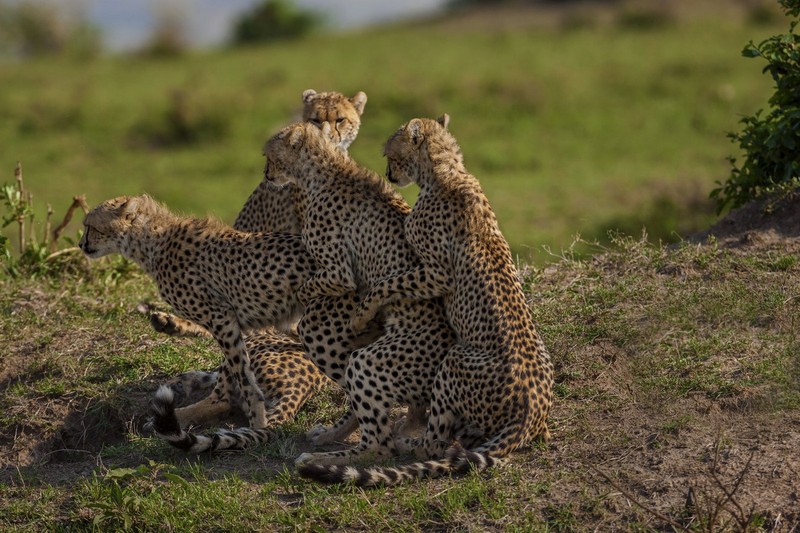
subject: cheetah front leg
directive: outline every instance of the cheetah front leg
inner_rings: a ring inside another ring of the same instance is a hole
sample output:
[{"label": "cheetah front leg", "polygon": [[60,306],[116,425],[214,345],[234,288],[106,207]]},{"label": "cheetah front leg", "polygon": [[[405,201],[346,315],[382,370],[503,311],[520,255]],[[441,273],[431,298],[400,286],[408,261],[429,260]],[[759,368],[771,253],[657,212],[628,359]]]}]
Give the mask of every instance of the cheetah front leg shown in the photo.
[{"label": "cheetah front leg", "polygon": [[453,284],[452,277],[444,268],[433,265],[425,265],[382,280],[372,287],[357,308],[350,323],[351,328],[355,331],[360,331],[377,313],[381,308],[389,304],[405,298],[416,300],[432,299],[446,294],[450,291]]},{"label": "cheetah front leg", "polygon": [[240,325],[234,313],[230,312],[225,314],[213,314],[209,329],[225,354],[225,364],[230,374],[228,378],[237,380],[250,425],[254,428],[263,428],[267,426],[265,399],[253,371],[247,348],[244,341]]},{"label": "cheetah front leg", "polygon": [[312,299],[320,297],[337,297],[355,291],[357,287],[350,259],[345,244],[334,235],[329,235],[322,239],[319,235],[313,238],[306,239],[306,245],[312,252],[319,267],[316,273],[300,287],[296,294],[299,301],[304,304],[308,304]]},{"label": "cheetah front leg", "polygon": [[301,287],[297,292],[297,300],[304,304],[308,304],[311,300],[321,297],[334,297],[343,295],[349,292],[355,291],[356,285],[352,278],[348,279],[339,272],[328,270],[319,271]]},{"label": "cheetah front leg", "polygon": [[[374,341],[379,334],[364,334],[357,336],[352,335],[346,326],[356,304],[355,295],[351,293],[340,297],[323,297],[314,299],[306,308],[303,316],[298,324],[298,333],[308,356],[321,371],[343,388],[345,384],[345,371],[350,354],[356,349]],[[306,435],[313,443],[319,445],[343,440],[357,428],[358,422],[349,405],[348,410],[343,417],[331,426],[315,426]]]}]

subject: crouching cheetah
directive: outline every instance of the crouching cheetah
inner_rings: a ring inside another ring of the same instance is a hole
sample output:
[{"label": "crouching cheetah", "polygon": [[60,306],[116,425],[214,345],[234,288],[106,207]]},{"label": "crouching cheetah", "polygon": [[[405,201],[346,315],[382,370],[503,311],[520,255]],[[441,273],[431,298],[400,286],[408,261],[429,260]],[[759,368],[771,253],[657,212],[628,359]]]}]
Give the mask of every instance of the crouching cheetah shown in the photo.
[{"label": "crouching cheetah", "polygon": [[[489,467],[534,437],[549,439],[547,420],[552,400],[553,368],[544,345],[533,324],[507,243],[498,228],[497,220],[477,180],[466,171],[458,144],[446,128],[448,120],[446,114],[438,121],[416,118],[400,128],[387,142],[384,153],[387,158],[387,179],[401,187],[415,181],[421,190],[416,204],[405,224],[405,236],[422,261],[420,266],[381,280],[369,292],[352,319],[357,329],[383,306],[410,299],[443,298],[448,320],[460,340],[448,351],[435,376],[427,428],[422,440],[398,439],[398,450],[414,449],[418,456],[434,460],[395,468],[360,469],[308,464],[299,469],[302,476],[328,482],[352,481],[360,485],[391,484],[416,477],[437,476],[447,472]],[[456,438],[464,448],[450,445]]]},{"label": "crouching cheetah", "polygon": [[[263,179],[244,204],[233,225],[236,230],[247,232],[270,232],[299,234],[301,229],[302,211],[302,198],[293,186],[279,187]],[[302,119],[320,128],[326,123],[330,125],[329,134],[340,150],[346,151],[358,135],[361,119],[367,100],[367,95],[360,91],[350,98],[338,92],[317,92],[311,88],[302,93]],[[195,324],[168,313],[160,311],[151,311],[150,316],[151,324],[157,331],[177,336],[207,336],[208,332]]]},{"label": "crouching cheetah", "polygon": [[188,407],[175,411],[181,426],[227,412],[238,389],[251,427],[264,428],[268,423],[263,393],[259,387],[242,333],[268,326],[281,327],[294,321],[303,311],[295,296],[296,292],[314,273],[315,266],[298,235],[239,232],[214,220],[179,217],[146,195],[121,197],[106,201],[88,213],[84,221],[85,230],[78,245],[89,258],[96,258],[117,252],[136,263],[156,281],[161,295],[182,317],[198,324],[211,333],[226,355],[215,388],[209,397]]},{"label": "crouching cheetah", "polygon": [[[410,405],[411,416],[423,416],[429,401],[434,373],[445,353],[455,341],[439,299],[392,302],[383,308],[385,333],[370,344],[353,352],[343,348],[352,334],[348,326],[356,302],[355,295],[382,280],[417,266],[418,260],[403,236],[403,225],[410,208],[398,193],[376,174],[361,166],[339,150],[328,138],[328,125],[320,129],[300,122],[283,129],[265,144],[265,179],[277,184],[292,183],[307,194],[307,208],[302,233],[304,243],[318,265],[317,272],[298,290],[298,299],[310,302],[297,328],[309,355],[325,373],[344,387],[361,432],[361,442],[350,450],[300,455],[296,462],[346,463],[361,456],[384,457],[394,453],[395,445],[390,422],[390,410],[395,403]],[[318,437],[327,439],[329,431],[335,433],[347,422],[347,417]]]},{"label": "crouching cheetah", "polygon": [[[267,427],[262,429],[244,428],[217,431],[210,435],[196,434],[182,429],[175,410],[175,392],[190,394],[200,392],[211,392],[223,367],[211,372],[188,372],[180,375],[157,391],[152,406],[153,419],[151,425],[157,435],[175,447],[191,453],[198,453],[232,448],[239,449],[270,440],[274,437],[272,427],[292,420],[307,399],[322,387],[327,378],[305,355],[302,345],[298,340],[274,331],[268,331],[246,336],[245,341],[253,372],[266,401],[267,408],[266,413]],[[216,413],[202,420],[195,416],[194,423],[213,424],[221,421],[224,416],[228,415],[228,411]]]}]

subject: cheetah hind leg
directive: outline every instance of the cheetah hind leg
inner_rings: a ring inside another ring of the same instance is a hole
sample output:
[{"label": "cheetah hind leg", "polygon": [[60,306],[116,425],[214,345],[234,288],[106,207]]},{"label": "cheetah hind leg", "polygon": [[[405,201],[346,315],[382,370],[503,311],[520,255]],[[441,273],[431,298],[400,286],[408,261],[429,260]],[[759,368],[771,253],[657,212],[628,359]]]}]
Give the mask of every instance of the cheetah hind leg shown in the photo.
[{"label": "cheetah hind leg", "polygon": [[313,428],[306,433],[306,437],[315,445],[322,445],[345,440],[350,434],[358,428],[358,422],[352,410],[350,408],[337,422],[330,426],[324,426],[320,425]]}]

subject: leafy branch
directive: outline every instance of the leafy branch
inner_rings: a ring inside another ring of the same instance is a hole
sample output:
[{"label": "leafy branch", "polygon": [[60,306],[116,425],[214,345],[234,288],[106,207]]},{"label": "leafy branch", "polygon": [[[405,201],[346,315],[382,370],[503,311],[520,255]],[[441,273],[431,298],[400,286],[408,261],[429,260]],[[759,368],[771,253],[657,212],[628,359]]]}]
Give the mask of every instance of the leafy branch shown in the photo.
[{"label": "leafy branch", "polygon": [[[763,109],[741,119],[742,131],[727,134],[729,138],[736,143],[744,154],[744,159],[740,164],[734,156],[728,158],[732,167],[731,174],[727,181],[711,192],[711,198],[716,200],[718,213],[729,205],[734,208],[768,193],[789,191],[800,185],[800,159],[797,154],[800,147],[800,37],[795,31],[798,20],[792,20],[787,33],[773,36],[757,44],[751,41],[742,51],[743,56],[749,58],[762,58],[768,62],[762,71],[770,74],[775,83],[775,92],[769,100],[769,110],[765,113]],[[800,0],[779,0],[787,16],[794,17],[800,16]]]}]

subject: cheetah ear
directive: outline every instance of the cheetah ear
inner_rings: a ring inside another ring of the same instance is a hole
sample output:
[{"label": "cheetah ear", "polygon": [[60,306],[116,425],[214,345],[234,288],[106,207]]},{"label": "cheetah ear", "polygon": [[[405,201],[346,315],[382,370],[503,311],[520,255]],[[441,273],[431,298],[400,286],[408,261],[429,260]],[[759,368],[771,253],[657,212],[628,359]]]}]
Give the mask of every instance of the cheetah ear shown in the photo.
[{"label": "cheetah ear", "polygon": [[443,113],[437,120],[437,121],[446,131],[448,128],[450,120],[450,116],[446,113]]},{"label": "cheetah ear", "polygon": [[311,89],[306,89],[302,94],[302,101],[305,103],[309,103],[317,93],[315,90]]},{"label": "cheetah ear", "polygon": [[297,124],[292,130],[289,136],[288,142],[290,147],[295,148],[302,146],[304,139],[305,131],[301,124]]},{"label": "cheetah ear", "polygon": [[359,92],[349,99],[354,106],[358,114],[361,115],[363,114],[364,108],[367,102],[367,95],[363,91],[359,91]]},{"label": "cheetah ear", "polygon": [[125,197],[126,199],[124,203],[119,207],[119,212],[122,219],[129,222],[133,222],[137,217],[139,213],[140,201],[140,197]]},{"label": "cheetah ear", "polygon": [[422,131],[422,120],[415,118],[410,121],[407,125],[406,130],[410,137],[413,145],[418,148],[424,140],[424,135]]}]

